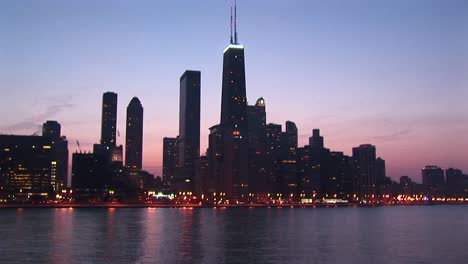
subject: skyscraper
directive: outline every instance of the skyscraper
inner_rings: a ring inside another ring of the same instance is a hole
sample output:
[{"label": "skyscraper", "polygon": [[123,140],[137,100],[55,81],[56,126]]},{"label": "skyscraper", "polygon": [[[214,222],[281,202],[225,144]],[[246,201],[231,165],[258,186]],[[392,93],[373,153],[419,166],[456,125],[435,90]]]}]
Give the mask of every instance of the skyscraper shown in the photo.
[{"label": "skyscraper", "polygon": [[143,137],[143,109],[142,105],[140,101],[136,96],[131,101],[127,108],[126,136],[125,160],[125,164],[128,168],[142,170],[142,159]]},{"label": "skyscraper", "polygon": [[17,200],[36,199],[44,199],[49,195],[57,192],[56,185],[57,162],[55,159],[55,147],[53,144],[52,139],[48,137],[34,136],[0,135],[0,186],[5,186],[8,192]]},{"label": "skyscraper", "polygon": [[431,165],[425,166],[426,167],[422,169],[422,183],[428,195],[433,196],[439,196],[443,195],[445,186],[444,171],[443,169],[437,166]]},{"label": "skyscraper", "polygon": [[61,125],[56,121],[49,121],[44,122],[42,132],[42,136],[48,138],[52,140],[53,149],[54,155],[54,159],[56,162],[56,179],[54,188],[56,191],[60,191],[68,186],[68,158],[69,154],[68,149],[68,142],[65,136],[61,136]]},{"label": "skyscraper", "polygon": [[460,169],[459,169],[450,168],[446,170],[446,178],[447,196],[450,197],[462,197],[464,196],[465,188],[465,181],[463,173]]},{"label": "skyscraper", "polygon": [[320,129],[313,129],[312,133],[312,137],[309,138],[309,149],[308,153],[309,159],[309,166],[307,175],[309,183],[309,193],[311,188],[313,192],[324,194],[328,192],[327,187],[329,180],[328,173],[327,169],[329,168],[328,160],[330,151],[324,147],[324,138],[320,134]]},{"label": "skyscraper", "polygon": [[116,144],[116,133],[117,111],[117,94],[112,92],[107,92],[103,94],[102,116],[101,133],[101,144],[108,147],[114,147]]},{"label": "skyscraper", "polygon": [[295,123],[291,121],[286,121],[286,131],[281,133],[280,152],[280,165],[279,180],[280,190],[283,195],[288,197],[288,199],[296,199],[298,192],[298,183],[299,183],[297,175],[296,159],[298,142],[298,131],[297,127]]},{"label": "skyscraper", "polygon": [[180,79],[180,102],[179,121],[178,164],[179,168],[177,178],[186,183],[182,191],[193,191],[193,183],[196,171],[195,164],[200,155],[200,102],[201,90],[201,75],[200,71],[194,71],[186,70]]},{"label": "skyscraper", "polygon": [[297,148],[298,146],[298,131],[297,127],[295,123],[291,121],[286,121],[286,130],[284,135],[286,140],[285,142],[289,147],[293,148]]},{"label": "skyscraper", "polygon": [[48,137],[51,138],[60,138],[61,134],[61,126],[57,121],[53,121],[49,120],[45,122],[42,127],[42,136]]},{"label": "skyscraper", "polygon": [[234,31],[234,37],[231,36],[231,42],[225,49],[223,53],[222,101],[221,106],[221,117],[220,128],[223,139],[223,152],[224,154],[223,169],[225,180],[224,190],[227,197],[237,198],[247,194],[248,186],[248,131],[246,86],[244,52],[244,46],[239,45],[237,38],[236,7],[235,8]]},{"label": "skyscraper", "polygon": [[375,172],[376,154],[376,150],[375,146],[368,144],[364,144],[357,147],[353,148],[353,168],[356,186],[357,191],[360,199],[372,198],[372,195],[376,195],[376,176]]},{"label": "skyscraper", "polygon": [[324,148],[324,141],[323,137],[320,134],[320,130],[318,129],[313,129],[313,133],[312,137],[309,138],[309,145],[311,149],[319,150]]},{"label": "skyscraper", "polygon": [[247,106],[248,118],[248,134],[249,146],[253,151],[258,152],[265,152],[266,123],[266,106],[265,101],[263,97],[262,97],[257,100],[255,105],[251,105]]},{"label": "skyscraper", "polygon": [[165,137],[163,140],[163,180],[168,183],[172,184],[175,178],[175,174],[178,166],[177,167],[178,161],[177,163],[178,153],[177,144],[178,138],[171,138]]},{"label": "skyscraper", "polygon": [[266,127],[266,155],[265,153],[266,161],[266,170],[268,175],[266,180],[263,184],[262,192],[273,192],[278,193],[280,190],[278,185],[279,181],[279,176],[281,160],[281,144],[282,126],[279,124],[269,123]]},{"label": "skyscraper", "polygon": [[[262,193],[265,188],[265,184],[267,181],[268,174],[266,170],[267,165],[265,161],[266,155],[266,120],[265,101],[263,98],[259,98],[254,105],[249,105],[247,109],[248,113],[248,129],[249,151],[249,155],[248,159],[249,165],[249,192],[257,193]],[[268,193],[269,190],[265,191]]]}]

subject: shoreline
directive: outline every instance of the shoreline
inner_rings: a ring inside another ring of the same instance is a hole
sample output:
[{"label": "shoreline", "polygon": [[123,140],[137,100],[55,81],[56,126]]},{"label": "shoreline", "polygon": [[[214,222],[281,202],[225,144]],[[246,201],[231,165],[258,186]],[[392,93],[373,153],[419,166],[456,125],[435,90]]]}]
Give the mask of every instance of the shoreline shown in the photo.
[{"label": "shoreline", "polygon": [[397,206],[420,206],[443,205],[467,205],[468,203],[464,202],[459,203],[415,203],[383,204],[273,204],[269,205],[259,204],[225,205],[206,205],[192,204],[176,205],[154,204],[136,204],[114,203],[106,203],[84,204],[73,203],[67,204],[0,204],[0,209],[10,209],[33,208],[38,208],[73,209],[82,209],[125,208],[167,208],[184,209],[207,208],[219,209],[236,208],[327,208],[350,207],[361,207],[365,208],[372,207]]}]

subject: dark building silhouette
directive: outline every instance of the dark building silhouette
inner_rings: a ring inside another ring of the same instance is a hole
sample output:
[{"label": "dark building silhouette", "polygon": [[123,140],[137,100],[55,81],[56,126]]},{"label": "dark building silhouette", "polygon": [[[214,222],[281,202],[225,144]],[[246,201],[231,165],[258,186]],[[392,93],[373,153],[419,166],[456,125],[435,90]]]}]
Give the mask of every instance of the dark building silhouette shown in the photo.
[{"label": "dark building silhouette", "polygon": [[204,155],[201,155],[196,161],[195,168],[196,166],[195,181],[195,187],[194,189],[195,193],[200,194],[206,194],[213,193],[215,190],[215,184],[214,180],[210,176],[209,165],[209,161],[208,156]]},{"label": "dark building silhouette", "polygon": [[329,150],[324,147],[324,138],[320,134],[320,129],[313,129],[312,133],[312,137],[309,138],[309,148],[308,152],[309,160],[309,164],[308,177],[310,182],[310,186],[313,192],[320,195],[329,192],[327,187],[328,185],[328,176],[326,169],[327,169],[329,154]]},{"label": "dark building silhouette", "polygon": [[286,121],[285,128],[286,126],[286,131],[281,133],[280,146],[280,154],[279,175],[278,182],[280,191],[283,195],[283,197],[288,197],[288,199],[294,199],[298,198],[298,180],[297,173],[296,160],[298,140],[298,131],[297,127],[295,123],[291,121]]},{"label": "dark building silhouette", "polygon": [[61,136],[61,125],[56,121],[51,121],[49,120],[45,122],[42,127],[42,136],[52,138],[60,138]]},{"label": "dark building silhouette", "polygon": [[386,177],[386,169],[385,160],[379,157],[375,161],[375,174],[377,189],[377,194],[380,195],[385,195],[391,192],[389,190],[391,183],[392,183],[390,178]]},{"label": "dark building silhouette", "polygon": [[356,185],[355,188],[360,199],[371,199],[377,194],[376,189],[376,172],[375,168],[376,154],[376,150],[375,146],[368,144],[364,144],[357,147],[353,148],[353,160],[354,180]]},{"label": "dark building silhouette", "polygon": [[143,140],[143,109],[142,105],[140,101],[136,96],[131,101],[127,108],[126,136],[125,159],[125,164],[129,169],[133,169],[142,170],[142,162]]},{"label": "dark building silhouette", "polygon": [[285,142],[289,147],[296,148],[298,147],[298,131],[297,127],[295,123],[291,121],[286,121],[286,125],[285,123],[286,130],[284,134]]},{"label": "dark building silhouette", "polygon": [[352,161],[351,157],[344,155],[343,152],[330,152],[328,161],[329,163],[328,168],[326,188],[325,197],[335,199],[351,199],[353,194],[353,172]]},{"label": "dark building silhouette", "polygon": [[449,197],[459,198],[464,197],[465,193],[465,180],[463,172],[458,169],[450,168],[446,170],[446,196]]},{"label": "dark building silhouette", "polygon": [[309,153],[309,145],[305,145],[304,147],[299,147],[296,152],[296,166],[298,181],[299,181],[298,185],[299,191],[303,196],[303,198],[312,198],[314,191],[314,184],[311,178],[310,168],[311,168],[310,164]]},{"label": "dark building silhouette", "polygon": [[223,136],[221,133],[219,125],[215,125],[210,128],[209,141],[209,145],[207,150],[208,168],[209,173],[211,181],[214,183],[213,189],[209,191],[213,192],[222,193],[225,189],[225,178],[223,175],[223,164],[224,160],[223,145]]},{"label": "dark building silhouette", "polygon": [[200,108],[201,86],[201,75],[200,71],[192,71],[186,70],[180,79],[180,100],[179,121],[178,166],[177,179],[179,182],[179,189],[182,191],[193,191],[196,168],[195,164],[200,155]]},{"label": "dark building silhouette", "polygon": [[54,153],[54,159],[56,162],[56,186],[53,187],[56,191],[60,191],[68,186],[68,157],[69,159],[68,142],[65,136],[61,136],[61,125],[56,121],[46,121],[43,125],[43,130],[42,136],[51,139],[53,147]]},{"label": "dark building silhouette", "polygon": [[178,138],[173,138],[165,137],[163,140],[163,180],[171,185],[172,185],[175,179],[176,173],[178,166],[178,145],[177,147],[178,142]]},{"label": "dark building silhouette", "polygon": [[445,187],[444,170],[441,168],[433,165],[424,166],[426,167],[422,169],[422,183],[425,189],[427,194],[430,196],[443,196],[445,191]]},{"label": "dark building silhouette", "polygon": [[414,194],[414,184],[415,184],[409,176],[401,176],[400,179],[400,184],[401,194],[404,195],[410,196]]},{"label": "dark building silhouette", "polygon": [[[74,152],[72,156],[72,188],[76,191],[75,196],[79,199],[84,199],[86,200],[92,197],[94,198],[112,186],[112,177],[114,172],[109,164],[108,156],[106,156],[107,152],[101,153],[100,150],[95,148],[93,153]],[[101,146],[103,145],[97,144],[94,146]]]},{"label": "dark building silhouette", "polygon": [[264,188],[263,192],[271,193],[273,192],[278,193],[281,191],[279,186],[280,182],[280,177],[281,151],[281,143],[282,129],[282,125],[278,124],[269,123],[266,127],[266,160],[265,158],[266,166],[267,178],[263,188]]},{"label": "dark building silhouette", "polygon": [[99,187],[97,182],[99,177],[95,172],[95,161],[93,153],[72,153],[72,187],[75,189],[95,189]]},{"label": "dark building silhouette", "polygon": [[261,194],[267,193],[272,190],[265,190],[268,174],[266,169],[267,165],[265,161],[266,157],[266,107],[264,98],[259,98],[254,105],[250,105],[247,107],[248,115],[248,130],[249,152],[249,156],[248,160],[249,164],[249,192]]},{"label": "dark building silhouette", "polygon": [[[220,131],[222,135],[223,143],[223,173],[224,181],[223,192],[229,197],[236,199],[246,195],[248,191],[248,129],[247,106],[245,68],[244,46],[238,44],[236,29],[233,41],[227,46],[223,52],[222,100],[221,107],[221,114]],[[236,27],[236,18],[234,24]]]},{"label": "dark building silhouette", "polygon": [[117,111],[117,94],[112,92],[107,92],[103,94],[102,116],[101,131],[101,144],[105,146],[112,147],[116,146],[116,133]]},{"label": "dark building silhouette", "polygon": [[324,140],[322,136],[320,134],[320,130],[318,129],[313,129],[313,133],[312,137],[309,138],[309,145],[312,151],[313,150],[320,150],[324,148]]},{"label": "dark building silhouette", "polygon": [[56,182],[57,180],[57,165],[55,145],[51,137],[33,136],[0,135],[0,187],[6,188],[7,192],[12,195],[11,200],[44,199],[58,191]]},{"label": "dark building silhouette", "polygon": [[266,106],[264,98],[259,98],[254,105],[250,105],[247,107],[248,127],[248,136],[249,146],[252,151],[259,152],[265,152],[266,125]]}]

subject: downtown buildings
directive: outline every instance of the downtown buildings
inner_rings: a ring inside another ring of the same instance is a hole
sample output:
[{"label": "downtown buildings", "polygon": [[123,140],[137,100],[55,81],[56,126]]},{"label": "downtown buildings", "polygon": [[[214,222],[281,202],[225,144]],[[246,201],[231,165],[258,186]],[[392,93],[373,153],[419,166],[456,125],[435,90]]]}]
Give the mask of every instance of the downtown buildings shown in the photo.
[{"label": "downtown buildings", "polygon": [[236,202],[249,200],[260,201],[273,199],[295,201],[314,198],[357,200],[372,200],[388,193],[391,182],[385,175],[385,160],[376,157],[376,147],[371,145],[361,145],[353,150],[353,156],[349,157],[340,152],[332,152],[324,146],[324,140],[318,129],[314,129],[308,145],[302,147],[298,147],[298,128],[293,121],[286,121],[284,132],[281,124],[267,123],[265,98],[259,98],[254,105],[248,105],[247,100],[244,46],[239,44],[237,34],[237,15],[235,6],[230,42],[223,52],[220,123],[212,126],[210,130],[206,155],[199,156],[200,118],[200,72],[188,71],[182,75],[180,85],[179,136],[163,139],[163,179],[174,193],[195,193],[206,196],[218,196],[217,201],[227,201]]},{"label": "downtown buildings", "polygon": [[[234,22],[234,34],[223,53],[220,120],[210,128],[208,149],[200,156],[200,109],[201,75],[200,71],[187,71],[180,77],[179,136],[163,138],[163,179],[170,191],[177,193],[194,193],[198,195],[216,196],[218,200],[231,202],[280,200],[297,202],[318,200],[329,201],[371,201],[399,193],[395,188],[400,188],[400,193],[436,196],[452,195],[459,196],[466,192],[463,173],[455,169],[450,169],[445,172],[439,168],[426,168],[423,173],[424,192],[408,177],[402,178],[399,185],[388,178],[385,171],[385,160],[378,158],[376,145],[364,144],[353,148],[351,156],[327,148],[324,138],[319,129],[312,130],[308,145],[298,146],[298,128],[292,120],[282,124],[267,122],[266,100],[260,97],[253,106],[248,104],[245,65],[245,47],[238,42],[236,26]],[[78,152],[73,154],[72,175],[72,186],[78,193],[125,192],[144,188],[152,177],[143,171],[143,108],[139,98],[133,98],[127,108],[125,148],[118,144],[117,115],[118,95],[108,91],[102,98],[101,141],[94,145],[93,152]],[[12,165],[6,161],[15,159],[10,145],[3,144],[1,188],[11,193],[21,193],[25,190],[35,189],[40,193],[52,193],[66,185],[67,156],[66,149],[59,146],[65,142],[60,138],[60,126],[55,122],[47,122],[44,126],[44,134],[50,141],[18,144],[24,153],[33,149],[32,159],[38,161],[45,155],[56,155],[42,165],[27,165],[44,172],[43,174],[25,173],[25,165],[19,162]],[[7,142],[18,142],[13,138],[9,138]],[[57,151],[48,152],[48,146]],[[42,146],[47,148],[32,148],[32,146]],[[19,182],[24,182],[18,190]],[[11,168],[22,168],[15,171]]]},{"label": "downtown buildings", "polygon": [[136,197],[137,193],[147,187],[153,186],[155,177],[147,172],[142,170],[143,150],[143,108],[140,100],[136,97],[132,98],[127,108],[126,125],[125,152],[125,165],[123,157],[123,145],[117,145],[117,138],[119,135],[117,128],[117,94],[112,92],[107,92],[103,94],[101,129],[101,140],[99,144],[94,144],[93,148],[93,152],[84,152],[80,151],[73,154],[72,161],[72,187],[75,191],[76,200],[112,200],[114,194],[122,196],[123,198]]},{"label": "downtown buildings", "polygon": [[61,127],[59,123],[55,121],[47,121],[43,126],[43,132],[41,136],[0,135],[0,199],[7,199],[11,201],[40,200],[44,200],[53,198],[67,187],[68,154],[68,142],[66,138],[61,136]]}]

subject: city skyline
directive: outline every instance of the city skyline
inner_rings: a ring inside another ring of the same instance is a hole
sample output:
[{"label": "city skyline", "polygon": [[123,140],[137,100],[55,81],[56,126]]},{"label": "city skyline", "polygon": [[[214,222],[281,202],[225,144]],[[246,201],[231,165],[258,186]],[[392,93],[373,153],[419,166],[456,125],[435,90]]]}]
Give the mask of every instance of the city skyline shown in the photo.
[{"label": "city skyline", "polygon": [[[466,115],[467,106],[462,104],[468,82],[461,72],[467,68],[467,51],[457,45],[468,41],[466,34],[457,39],[455,33],[465,33],[466,26],[453,27],[451,23],[467,21],[466,17],[460,16],[450,20],[445,16],[459,14],[456,9],[465,3],[455,1],[436,13],[450,32],[434,28],[418,37],[417,41],[438,40],[430,33],[440,33],[446,40],[428,47],[415,54],[415,48],[402,49],[400,57],[388,65],[378,62],[380,58],[388,58],[388,52],[417,40],[409,38],[408,43],[397,43],[378,51],[378,41],[367,43],[376,53],[366,53],[358,47],[329,47],[342,55],[345,64],[353,61],[350,51],[369,56],[369,61],[358,61],[361,70],[351,70],[351,65],[341,65],[337,57],[323,69],[316,65],[312,55],[318,55],[322,64],[327,57],[319,54],[326,48],[318,44],[318,51],[311,51],[297,43],[299,36],[289,33],[297,38],[290,40],[289,47],[300,46],[293,50],[280,49],[287,46],[279,33],[274,42],[266,41],[263,34],[253,35],[255,12],[260,10],[259,2],[241,4],[240,42],[246,46],[246,60],[247,98],[250,105],[262,95],[265,99],[269,122],[282,124],[288,120],[296,122],[299,132],[299,145],[305,145],[314,128],[319,128],[325,138],[325,147],[350,155],[353,147],[368,143],[378,146],[377,155],[386,158],[388,174],[395,180],[404,174],[420,181],[421,168],[428,164],[467,170],[468,122]],[[207,37],[206,30],[199,30],[205,38],[189,35],[196,42],[185,45],[203,54],[196,56],[183,45],[172,49],[171,56],[181,57],[179,62],[161,71],[161,76],[151,74],[164,65],[153,51],[159,49],[157,45],[147,50],[130,49],[131,54],[112,68],[111,63],[116,61],[110,55],[117,50],[126,51],[127,43],[123,43],[107,54],[109,61],[95,66],[85,63],[101,59],[89,57],[79,64],[80,74],[73,75],[73,63],[54,61],[61,52],[68,54],[75,45],[63,46],[64,50],[50,53],[52,60],[43,70],[27,72],[37,66],[40,47],[22,47],[35,54],[19,55],[20,48],[12,48],[12,65],[0,62],[0,67],[7,70],[0,78],[16,88],[12,93],[13,100],[3,97],[0,102],[3,115],[0,128],[0,133],[15,134],[31,134],[39,130],[37,126],[50,119],[58,120],[62,125],[62,134],[68,136],[70,152],[74,152],[79,148],[73,143],[78,139],[83,149],[92,150],[92,144],[99,143],[101,94],[108,91],[116,92],[119,96],[117,128],[121,134],[116,145],[125,144],[125,107],[133,96],[139,97],[145,107],[143,167],[161,176],[163,136],[177,135],[179,98],[178,78],[186,69],[201,70],[201,152],[206,151],[209,127],[219,121],[219,104],[221,97],[222,62],[220,54],[228,42],[229,24],[227,2],[218,5],[210,2],[201,5],[216,8],[216,15],[203,19],[193,27],[205,27],[212,19],[217,21],[215,37]],[[271,20],[280,18],[280,3],[275,2],[264,8],[262,15]],[[359,79],[360,74],[369,78],[387,77],[386,71],[392,72],[394,77],[408,77],[408,83],[400,83],[398,78],[382,81]],[[21,97],[30,89],[42,87],[45,91],[38,99]],[[134,44],[142,44],[146,38],[154,41],[155,28],[141,33],[140,39],[136,39]],[[416,69],[411,60],[421,55],[429,69]],[[58,29],[51,28],[41,40],[47,43],[57,37]],[[112,82],[112,70],[120,69],[124,74],[118,80],[128,79],[119,84]],[[277,68],[294,77],[305,73],[307,78],[287,79],[274,72]],[[332,27],[320,15],[310,27]],[[153,69],[140,66],[133,72],[128,70],[138,64],[140,57],[142,63],[161,64]],[[421,16],[416,22],[429,22],[430,15],[410,8],[408,12],[415,12]],[[15,34],[12,42],[42,31],[33,27],[23,36]],[[286,59],[289,64],[270,66],[276,61],[266,57],[271,53],[278,56],[281,62]],[[390,38],[410,33],[418,26],[412,24],[415,28],[394,32]],[[91,55],[102,50],[81,44],[78,51],[88,48]],[[368,30],[369,25],[358,24],[358,32],[370,38],[374,32],[359,31],[359,25]],[[305,65],[307,70],[319,70],[308,75],[306,70],[286,71],[288,67],[297,69]],[[444,52],[438,44],[454,44],[453,50]],[[456,69],[448,71],[439,66],[439,59]],[[82,87],[81,92],[71,88],[55,93],[62,86]],[[67,70],[55,69],[47,74],[47,67],[70,66]],[[13,105],[9,102],[23,98],[26,106]],[[404,65],[409,62],[410,73],[395,69]],[[280,27],[280,22],[273,25],[260,24],[268,30]],[[122,34],[113,32],[107,41],[118,39]],[[138,22],[126,17],[130,27],[138,26]],[[435,57],[424,57],[430,51],[439,51]],[[452,87],[446,92],[439,86],[446,83]],[[152,54],[153,62],[141,58],[146,54]],[[52,23],[39,16],[32,16],[43,23]],[[87,67],[97,67],[98,72],[91,74]],[[415,8],[423,2],[416,1],[408,6]],[[312,5],[324,8],[332,7],[314,2]],[[88,82],[80,78],[91,75],[93,80]],[[78,16],[68,22],[84,22]],[[353,15],[362,11],[357,3]],[[437,10],[437,1],[431,1],[433,10]],[[178,38],[183,38],[183,33],[171,32]],[[320,39],[307,38],[309,45]],[[21,12],[19,7],[10,6],[12,11]],[[340,37],[348,40],[345,29]],[[370,5],[378,11],[385,7]],[[405,55],[415,55],[405,62]],[[160,4],[173,11],[168,3]],[[138,76],[145,77],[132,85]],[[403,85],[392,90],[392,84]],[[288,93],[280,92],[286,85]],[[306,58],[297,57],[303,51]],[[372,82],[380,87],[372,89]],[[297,12],[294,5],[287,7]],[[109,26],[105,20],[100,26]],[[322,29],[321,34],[327,35],[327,31]],[[364,83],[364,88],[362,92],[359,85]],[[409,89],[410,84],[420,84]],[[200,9],[187,3],[194,10]],[[100,75],[99,66],[105,71]],[[139,9],[134,12],[147,13]],[[359,99],[354,95],[361,92]],[[421,95],[428,96],[416,100]],[[403,14],[402,18],[411,19]]]}]

